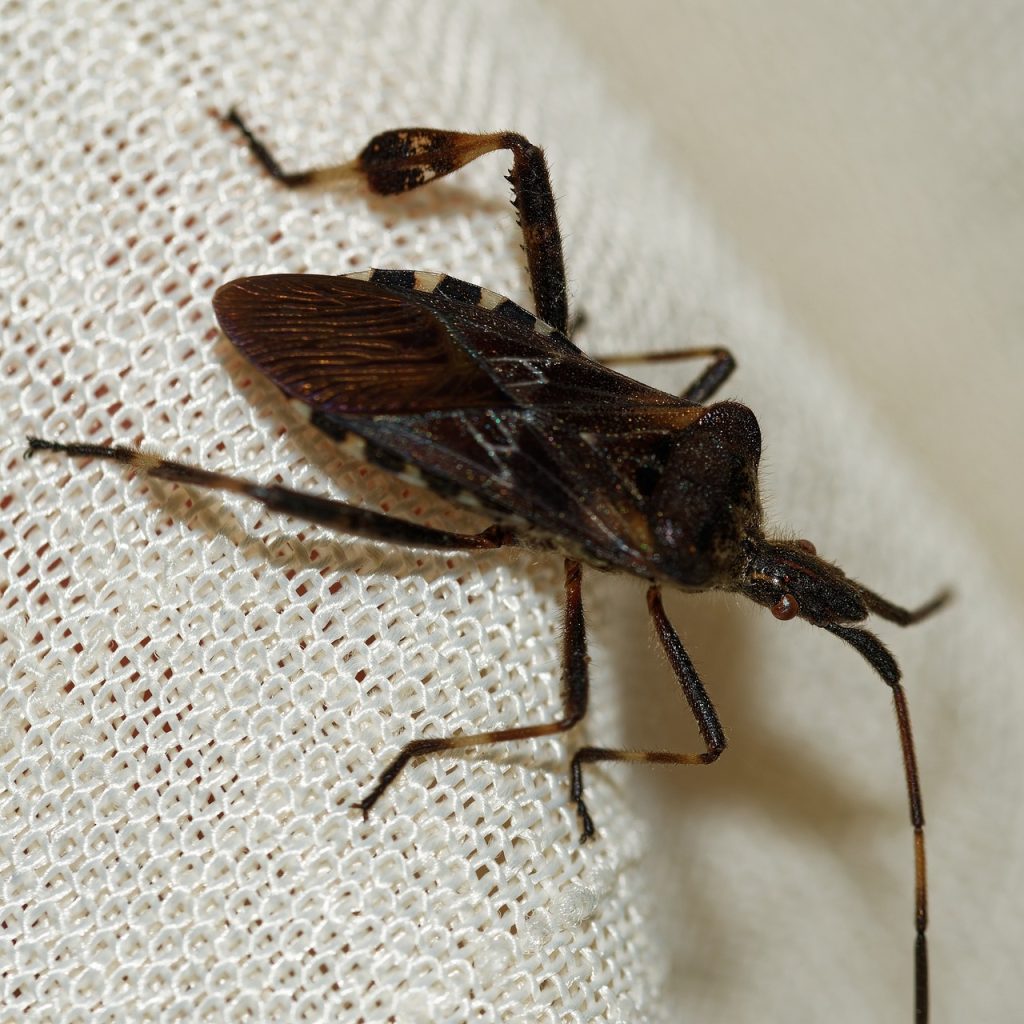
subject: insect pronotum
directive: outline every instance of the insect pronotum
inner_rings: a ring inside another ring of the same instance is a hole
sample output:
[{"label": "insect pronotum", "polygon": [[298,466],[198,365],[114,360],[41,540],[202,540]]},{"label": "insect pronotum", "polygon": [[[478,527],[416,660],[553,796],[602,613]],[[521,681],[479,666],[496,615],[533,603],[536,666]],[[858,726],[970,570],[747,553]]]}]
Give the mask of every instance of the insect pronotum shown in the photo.
[{"label": "insect pronotum", "polygon": [[945,603],[945,592],[913,611],[895,605],[817,556],[810,541],[771,540],[764,535],[758,485],[760,431],[752,411],[733,401],[707,404],[735,367],[732,355],[723,348],[694,348],[656,355],[651,359],[704,357],[709,363],[680,397],[666,394],[608,368],[633,356],[595,362],[572,343],[561,242],[549,176],[542,150],[517,133],[470,134],[412,127],[380,133],[351,164],[287,174],[233,110],[227,115],[268,173],[287,186],[354,179],[381,196],[415,189],[497,149],[511,150],[513,201],[521,224],[537,316],[493,292],[446,275],[409,270],[371,270],[343,276],[277,275],[238,279],[222,286],[212,300],[217,321],[227,337],[330,437],[357,446],[366,460],[492,516],[494,525],[474,535],[441,531],[322,497],[193,467],[125,447],[29,438],[28,454],[39,450],[110,459],[151,477],[248,495],[266,506],[336,530],[392,543],[447,550],[520,546],[565,554],[562,715],[545,724],[411,741],[383,770],[358,805],[366,815],[413,758],[565,732],[582,720],[588,701],[588,674],[580,563],[647,579],[647,604],[661,642],[704,744],[699,752],[629,751],[583,745],[571,758],[570,789],[586,840],[595,829],[584,799],[583,766],[603,760],[701,766],[716,761],[727,745],[718,714],[662,605],[663,584],[691,591],[714,589],[740,591],[783,621],[799,617],[834,634],[861,654],[887,685],[894,701],[914,838],[915,888],[915,1020],[928,1016],[927,908],[923,809],[907,702],[896,662],[876,636],[859,625],[870,613],[904,626],[922,620]]}]

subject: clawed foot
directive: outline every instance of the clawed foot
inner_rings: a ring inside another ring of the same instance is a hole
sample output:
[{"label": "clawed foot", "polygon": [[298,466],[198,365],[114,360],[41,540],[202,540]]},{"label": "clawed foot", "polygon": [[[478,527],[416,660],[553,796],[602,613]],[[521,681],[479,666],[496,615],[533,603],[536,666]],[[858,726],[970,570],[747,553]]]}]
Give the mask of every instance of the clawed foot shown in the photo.
[{"label": "clawed foot", "polygon": [[595,835],[595,828],[591,817],[584,801],[582,798],[577,798],[576,801],[577,814],[581,821],[583,829],[580,839],[581,844],[585,843]]}]

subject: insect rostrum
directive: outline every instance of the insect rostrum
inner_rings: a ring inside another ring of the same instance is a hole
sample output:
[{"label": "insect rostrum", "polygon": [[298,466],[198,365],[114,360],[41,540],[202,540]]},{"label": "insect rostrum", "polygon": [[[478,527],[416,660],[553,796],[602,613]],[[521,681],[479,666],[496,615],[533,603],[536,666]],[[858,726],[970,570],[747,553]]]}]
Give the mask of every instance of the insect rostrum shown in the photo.
[{"label": "insect rostrum", "polygon": [[918,1022],[927,1019],[927,917],[922,804],[908,709],[897,663],[879,640],[860,625],[870,614],[904,625],[921,620],[945,602],[944,593],[914,611],[895,606],[818,556],[809,541],[771,540],[764,533],[758,483],[761,434],[752,411],[732,401],[707,404],[735,366],[726,349],[688,349],[651,358],[705,357],[708,364],[681,396],[669,395],[620,374],[583,354],[571,341],[561,243],[547,167],[541,150],[516,133],[468,134],[412,127],[378,134],[353,162],[339,167],[287,175],[234,112],[228,115],[268,172],[288,187],[353,178],[380,195],[409,191],[497,149],[511,150],[513,199],[523,233],[537,316],[497,294],[447,275],[407,270],[372,270],[344,276],[276,275],[238,279],[219,288],[213,301],[217,321],[229,339],[328,435],[358,448],[366,459],[492,516],[495,525],[472,536],[438,530],[277,485],[264,485],[115,446],[30,439],[29,449],[112,459],[152,477],[245,494],[267,506],[345,532],[394,543],[449,550],[513,546],[560,551],[566,558],[562,713],[546,724],[413,741],[387,765],[359,805],[367,814],[411,759],[474,746],[560,733],[576,725],[587,711],[588,677],[580,563],[633,574],[649,581],[647,602],[659,638],[697,724],[704,749],[692,753],[624,751],[584,745],[571,758],[571,791],[586,840],[595,829],[583,796],[583,766],[597,761],[635,761],[687,765],[709,764],[720,756],[727,742],[714,707],[662,605],[661,586],[739,591],[783,620],[799,617],[838,636],[862,655],[892,691],[902,749],[915,849],[915,1011]]}]

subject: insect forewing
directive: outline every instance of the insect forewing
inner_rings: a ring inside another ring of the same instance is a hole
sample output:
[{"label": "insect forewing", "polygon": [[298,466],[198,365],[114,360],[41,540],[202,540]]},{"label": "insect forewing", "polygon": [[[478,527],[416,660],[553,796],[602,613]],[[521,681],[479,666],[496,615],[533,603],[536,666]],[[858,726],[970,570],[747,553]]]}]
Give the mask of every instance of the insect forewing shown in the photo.
[{"label": "insect forewing", "polygon": [[[515,304],[453,278],[378,271],[373,274],[408,287],[384,287],[372,278],[278,275],[237,280],[221,288],[213,300],[218,321],[234,344],[287,394],[311,406],[314,424],[332,436],[358,435],[367,443],[366,456],[397,472],[414,466],[434,489],[464,501],[470,496],[490,511],[516,516],[537,532],[563,541],[562,547],[600,564],[614,564],[635,571],[652,557],[646,489],[637,485],[637,475],[657,475],[677,442],[703,409],[623,376],[585,357],[570,341]],[[435,286],[429,291],[416,289],[417,277]]]}]

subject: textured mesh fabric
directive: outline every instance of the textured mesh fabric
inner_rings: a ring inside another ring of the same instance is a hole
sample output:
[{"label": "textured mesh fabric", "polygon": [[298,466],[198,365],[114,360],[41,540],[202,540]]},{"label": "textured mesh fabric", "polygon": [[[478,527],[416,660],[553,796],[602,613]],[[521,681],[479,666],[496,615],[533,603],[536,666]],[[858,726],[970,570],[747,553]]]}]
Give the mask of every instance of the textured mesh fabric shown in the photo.
[{"label": "textured mesh fabric", "polygon": [[[128,442],[214,468],[339,496],[432,525],[462,530],[480,522],[343,456],[292,412],[216,332],[209,302],[216,285],[237,275],[276,271],[346,272],[372,265],[444,270],[529,302],[501,154],[424,193],[387,201],[323,190],[290,193],[269,182],[214,114],[237,102],[288,168],[347,159],[378,129],[416,123],[475,130],[514,127],[546,146],[555,177],[574,300],[590,317],[580,342],[595,353],[728,343],[742,364],[727,392],[752,404],[762,421],[772,513],[882,592],[911,604],[954,576],[968,594],[987,590],[966,539],[849,392],[767,303],[637,123],[605,103],[601,86],[539,6],[507,3],[233,4],[136,2],[101,4],[6,3],[0,7],[0,44],[7,80],[0,101],[3,446],[0,518],[0,992],[2,1019],[455,1021],[904,1020],[910,1018],[911,856],[897,742],[887,693],[857,656],[827,635],[717,597],[671,597],[668,606],[722,714],[733,748],[714,770],[594,769],[587,786],[601,838],[581,849],[565,783],[570,738],[423,761],[408,769],[367,823],[351,805],[401,744],[414,737],[546,720],[557,706],[561,560],[522,553],[432,555],[336,536],[230,498],[127,478],[114,466],[22,457],[25,436]],[[983,610],[970,607],[911,633],[885,630],[907,673],[929,809],[942,808],[932,832],[934,902],[946,908],[968,891],[957,874],[985,858],[993,806],[979,780],[1000,770],[998,742],[967,766],[955,754],[960,730],[978,732],[982,711],[958,690],[965,678],[993,678],[1009,660],[1010,623],[988,610],[984,649],[967,646]],[[585,735],[594,742],[697,749],[698,735],[650,638],[640,585],[591,573],[584,578],[596,683]],[[951,935],[948,911],[935,921],[937,976],[977,934]],[[647,376],[680,391],[694,370],[680,363]],[[1006,880],[992,846],[990,879]]]}]

